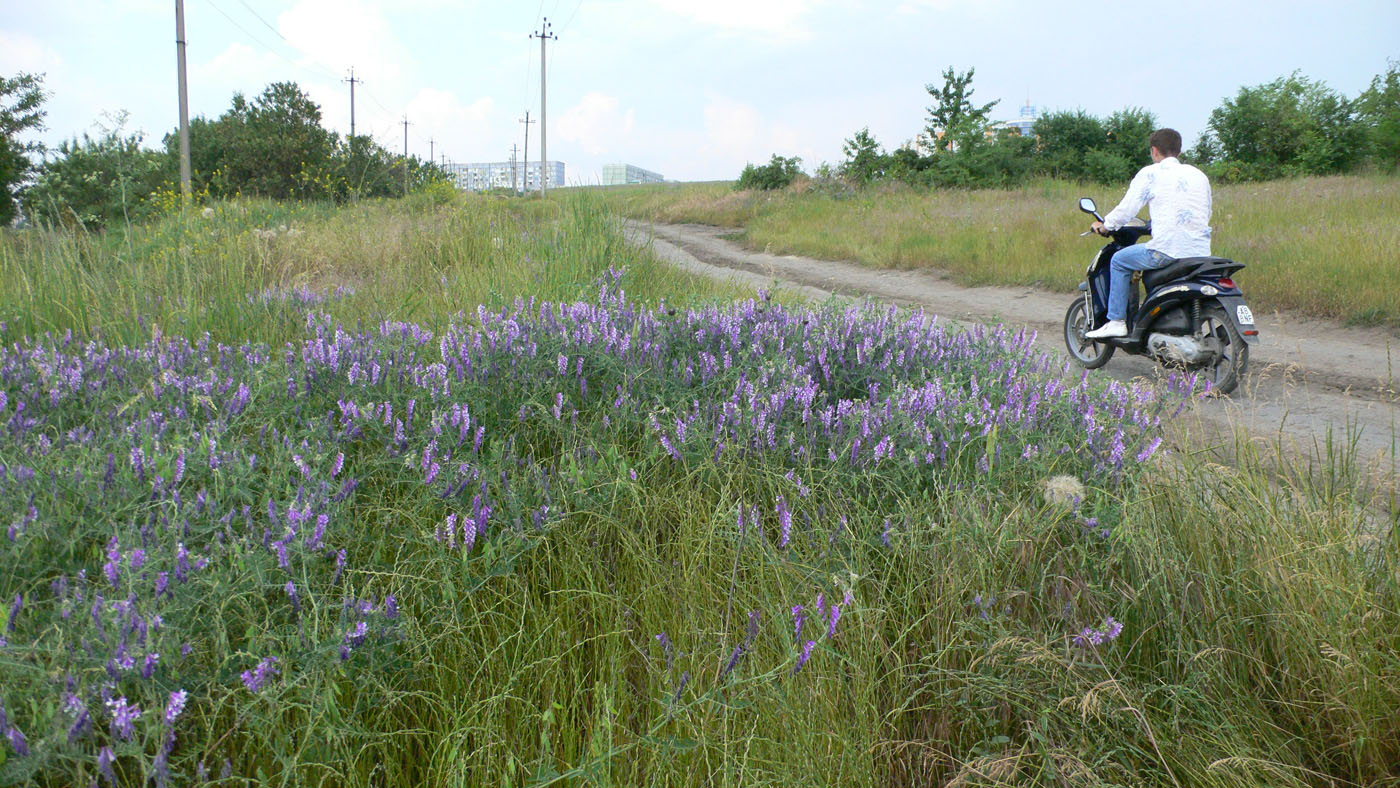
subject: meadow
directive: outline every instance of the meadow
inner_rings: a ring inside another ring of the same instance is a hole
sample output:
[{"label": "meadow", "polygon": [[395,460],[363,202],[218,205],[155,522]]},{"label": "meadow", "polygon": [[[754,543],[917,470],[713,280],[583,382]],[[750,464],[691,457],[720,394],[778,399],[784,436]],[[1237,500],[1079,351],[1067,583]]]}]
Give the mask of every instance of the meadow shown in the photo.
[{"label": "meadow", "polygon": [[1131,386],[1072,373],[1006,328],[961,329],[924,313],[844,302],[809,305],[776,294],[732,292],[678,273],[623,240],[621,221],[589,192],[523,201],[431,194],[340,208],[237,201],[99,235],[70,230],[5,232],[0,253],[0,601],[0,784],[80,785],[1001,785],[1400,786],[1400,539],[1346,450],[1280,469],[1257,443],[1231,445],[1231,463],[1168,428],[1202,391],[1189,376]]},{"label": "meadow", "polygon": [[[1079,196],[1093,196],[1104,213],[1122,196],[1123,189],[1050,180],[1009,190],[914,190],[898,184],[855,190],[832,183],[802,181],[787,190],[775,192],[736,191],[727,183],[649,185],[603,190],[604,197],[615,210],[637,219],[665,222],[695,222],[735,228],[746,246],[775,253],[855,261],[882,268],[938,268],[967,285],[1025,285],[1069,292],[1082,280],[1084,266],[1101,244],[1077,236],[1087,228],[1088,218],[1076,209]],[[1400,328],[1400,287],[1390,286],[1400,268],[1400,180],[1392,176],[1337,176],[1215,186],[1213,253],[1247,263],[1239,280],[1252,302],[1267,310],[1283,310],[1357,324]]]}]

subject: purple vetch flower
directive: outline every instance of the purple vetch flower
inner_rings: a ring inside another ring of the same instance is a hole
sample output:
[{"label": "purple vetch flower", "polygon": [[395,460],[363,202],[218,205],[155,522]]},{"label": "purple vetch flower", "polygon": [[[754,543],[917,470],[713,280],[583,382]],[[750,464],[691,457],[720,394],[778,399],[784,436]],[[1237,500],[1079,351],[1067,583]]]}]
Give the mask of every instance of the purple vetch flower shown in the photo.
[{"label": "purple vetch flower", "polygon": [[1151,441],[1136,457],[1137,463],[1144,463],[1152,457],[1160,446],[1163,439],[1159,436]]},{"label": "purple vetch flower", "polygon": [[1122,633],[1123,625],[1112,617],[1105,617],[1102,630],[1087,626],[1074,637],[1073,641],[1075,646],[1094,648],[1114,640]]},{"label": "purple vetch flower", "polygon": [[298,593],[294,582],[290,580],[285,584],[284,590],[292,605],[295,612],[300,613],[301,607]]},{"label": "purple vetch flower", "polygon": [[241,679],[249,691],[255,693],[260,692],[272,676],[280,672],[276,666],[279,660],[274,656],[269,656],[260,661],[253,669],[242,671]]},{"label": "purple vetch flower", "polygon": [[336,568],[332,580],[332,584],[338,583],[345,566],[347,554],[345,549],[341,548],[338,552],[336,558]]},{"label": "purple vetch flower", "polygon": [[18,618],[23,608],[23,598],[21,593],[16,593],[14,601],[11,606],[9,612],[6,626],[7,632],[12,633],[15,631]]},{"label": "purple vetch flower", "polygon": [[155,652],[150,652],[145,658],[142,673],[143,678],[148,679],[152,678],[158,665],[160,657],[159,653]]},{"label": "purple vetch flower", "polygon": [[99,751],[98,762],[98,768],[103,777],[112,788],[117,787],[117,778],[113,768],[116,758],[110,746],[105,746]]},{"label": "purple vetch flower", "polygon": [[884,522],[881,538],[882,545],[886,548],[890,548],[892,544],[891,541],[891,520],[887,517]]},{"label": "purple vetch flower", "polygon": [[119,584],[120,578],[120,565],[122,557],[118,540],[115,534],[110,540],[108,544],[106,553],[108,560],[103,567],[104,573],[111,585],[115,587]]},{"label": "purple vetch flower", "polygon": [[674,662],[674,649],[672,641],[665,632],[661,632],[654,637],[662,646],[664,650],[666,658],[668,672],[673,668]]},{"label": "purple vetch flower", "polygon": [[169,699],[166,708],[164,718],[167,725],[173,725],[182,713],[186,705],[188,694],[183,688],[170,693]]},{"label": "purple vetch flower", "polygon": [[834,637],[836,633],[837,625],[841,616],[841,605],[833,604],[830,608],[827,636],[829,639]]},{"label": "purple vetch flower", "polygon": [[672,704],[679,702],[690,680],[691,675],[689,671],[684,671],[674,692],[671,700]]},{"label": "purple vetch flower", "polygon": [[337,456],[333,464],[331,472],[331,478],[335,479],[343,469],[345,459],[345,455],[342,451]]},{"label": "purple vetch flower", "polygon": [[803,646],[792,672],[795,676],[807,663],[811,657],[817,642],[808,639]]},{"label": "purple vetch flower", "polygon": [[114,700],[108,701],[107,705],[112,714],[111,729],[112,735],[129,741],[134,735],[134,724],[141,716],[143,712],[139,707],[128,703],[124,695]]},{"label": "purple vetch flower", "polygon": [[780,548],[786,548],[790,542],[791,538],[792,522],[792,515],[783,497],[779,496],[777,503],[777,510],[780,526]]},{"label": "purple vetch flower", "polygon": [[167,592],[169,583],[170,573],[166,571],[161,571],[157,576],[155,587],[155,595],[158,600],[161,597]]},{"label": "purple vetch flower", "polygon": [[385,616],[391,620],[397,619],[400,613],[397,601],[395,595],[389,595],[385,600],[384,608]]},{"label": "purple vetch flower", "polygon": [[27,757],[30,753],[26,738],[23,732],[17,727],[11,726],[8,731],[8,739],[17,756],[23,757]]}]

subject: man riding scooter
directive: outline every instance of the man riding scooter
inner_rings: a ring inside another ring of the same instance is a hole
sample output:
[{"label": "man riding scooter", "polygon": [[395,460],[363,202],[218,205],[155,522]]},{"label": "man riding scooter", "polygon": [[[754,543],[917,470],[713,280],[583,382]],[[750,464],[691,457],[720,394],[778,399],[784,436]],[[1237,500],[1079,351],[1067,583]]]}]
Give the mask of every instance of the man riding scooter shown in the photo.
[{"label": "man riding scooter", "polygon": [[1153,164],[1141,169],[1133,179],[1123,199],[1101,222],[1095,221],[1091,228],[1102,236],[1119,229],[1135,217],[1144,205],[1148,205],[1152,226],[1152,238],[1147,243],[1129,246],[1116,253],[1111,260],[1111,280],[1106,323],[1083,336],[1095,340],[1127,336],[1127,305],[1133,272],[1152,270],[1166,266],[1178,258],[1210,256],[1212,196],[1208,177],[1195,167],[1180,162],[1181,135],[1173,129],[1160,129],[1150,134],[1149,143]]}]

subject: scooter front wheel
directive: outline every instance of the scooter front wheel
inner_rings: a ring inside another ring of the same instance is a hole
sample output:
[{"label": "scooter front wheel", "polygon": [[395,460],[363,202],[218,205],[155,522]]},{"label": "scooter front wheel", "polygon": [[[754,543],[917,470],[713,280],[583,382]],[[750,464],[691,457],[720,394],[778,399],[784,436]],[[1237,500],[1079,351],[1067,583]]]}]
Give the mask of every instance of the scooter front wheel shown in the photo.
[{"label": "scooter front wheel", "polygon": [[1097,369],[1107,364],[1116,350],[1115,346],[1085,338],[1084,333],[1094,328],[1090,323],[1091,316],[1087,313],[1084,297],[1079,297],[1072,303],[1066,313],[1064,321],[1064,336],[1067,350],[1076,363],[1087,369]]}]

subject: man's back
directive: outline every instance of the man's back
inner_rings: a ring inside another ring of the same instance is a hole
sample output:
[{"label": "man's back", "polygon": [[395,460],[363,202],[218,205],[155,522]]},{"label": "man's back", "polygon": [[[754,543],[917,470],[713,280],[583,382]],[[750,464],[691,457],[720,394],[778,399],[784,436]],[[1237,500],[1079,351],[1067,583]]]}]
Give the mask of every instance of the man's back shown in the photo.
[{"label": "man's back", "polygon": [[1152,238],[1145,246],[1173,258],[1210,256],[1212,195],[1207,176],[1195,167],[1182,163],[1174,156],[1143,168],[1134,178],[1122,202],[1104,218],[1105,224],[1111,228],[1119,227],[1135,216],[1146,203],[1149,207],[1152,224]]}]

